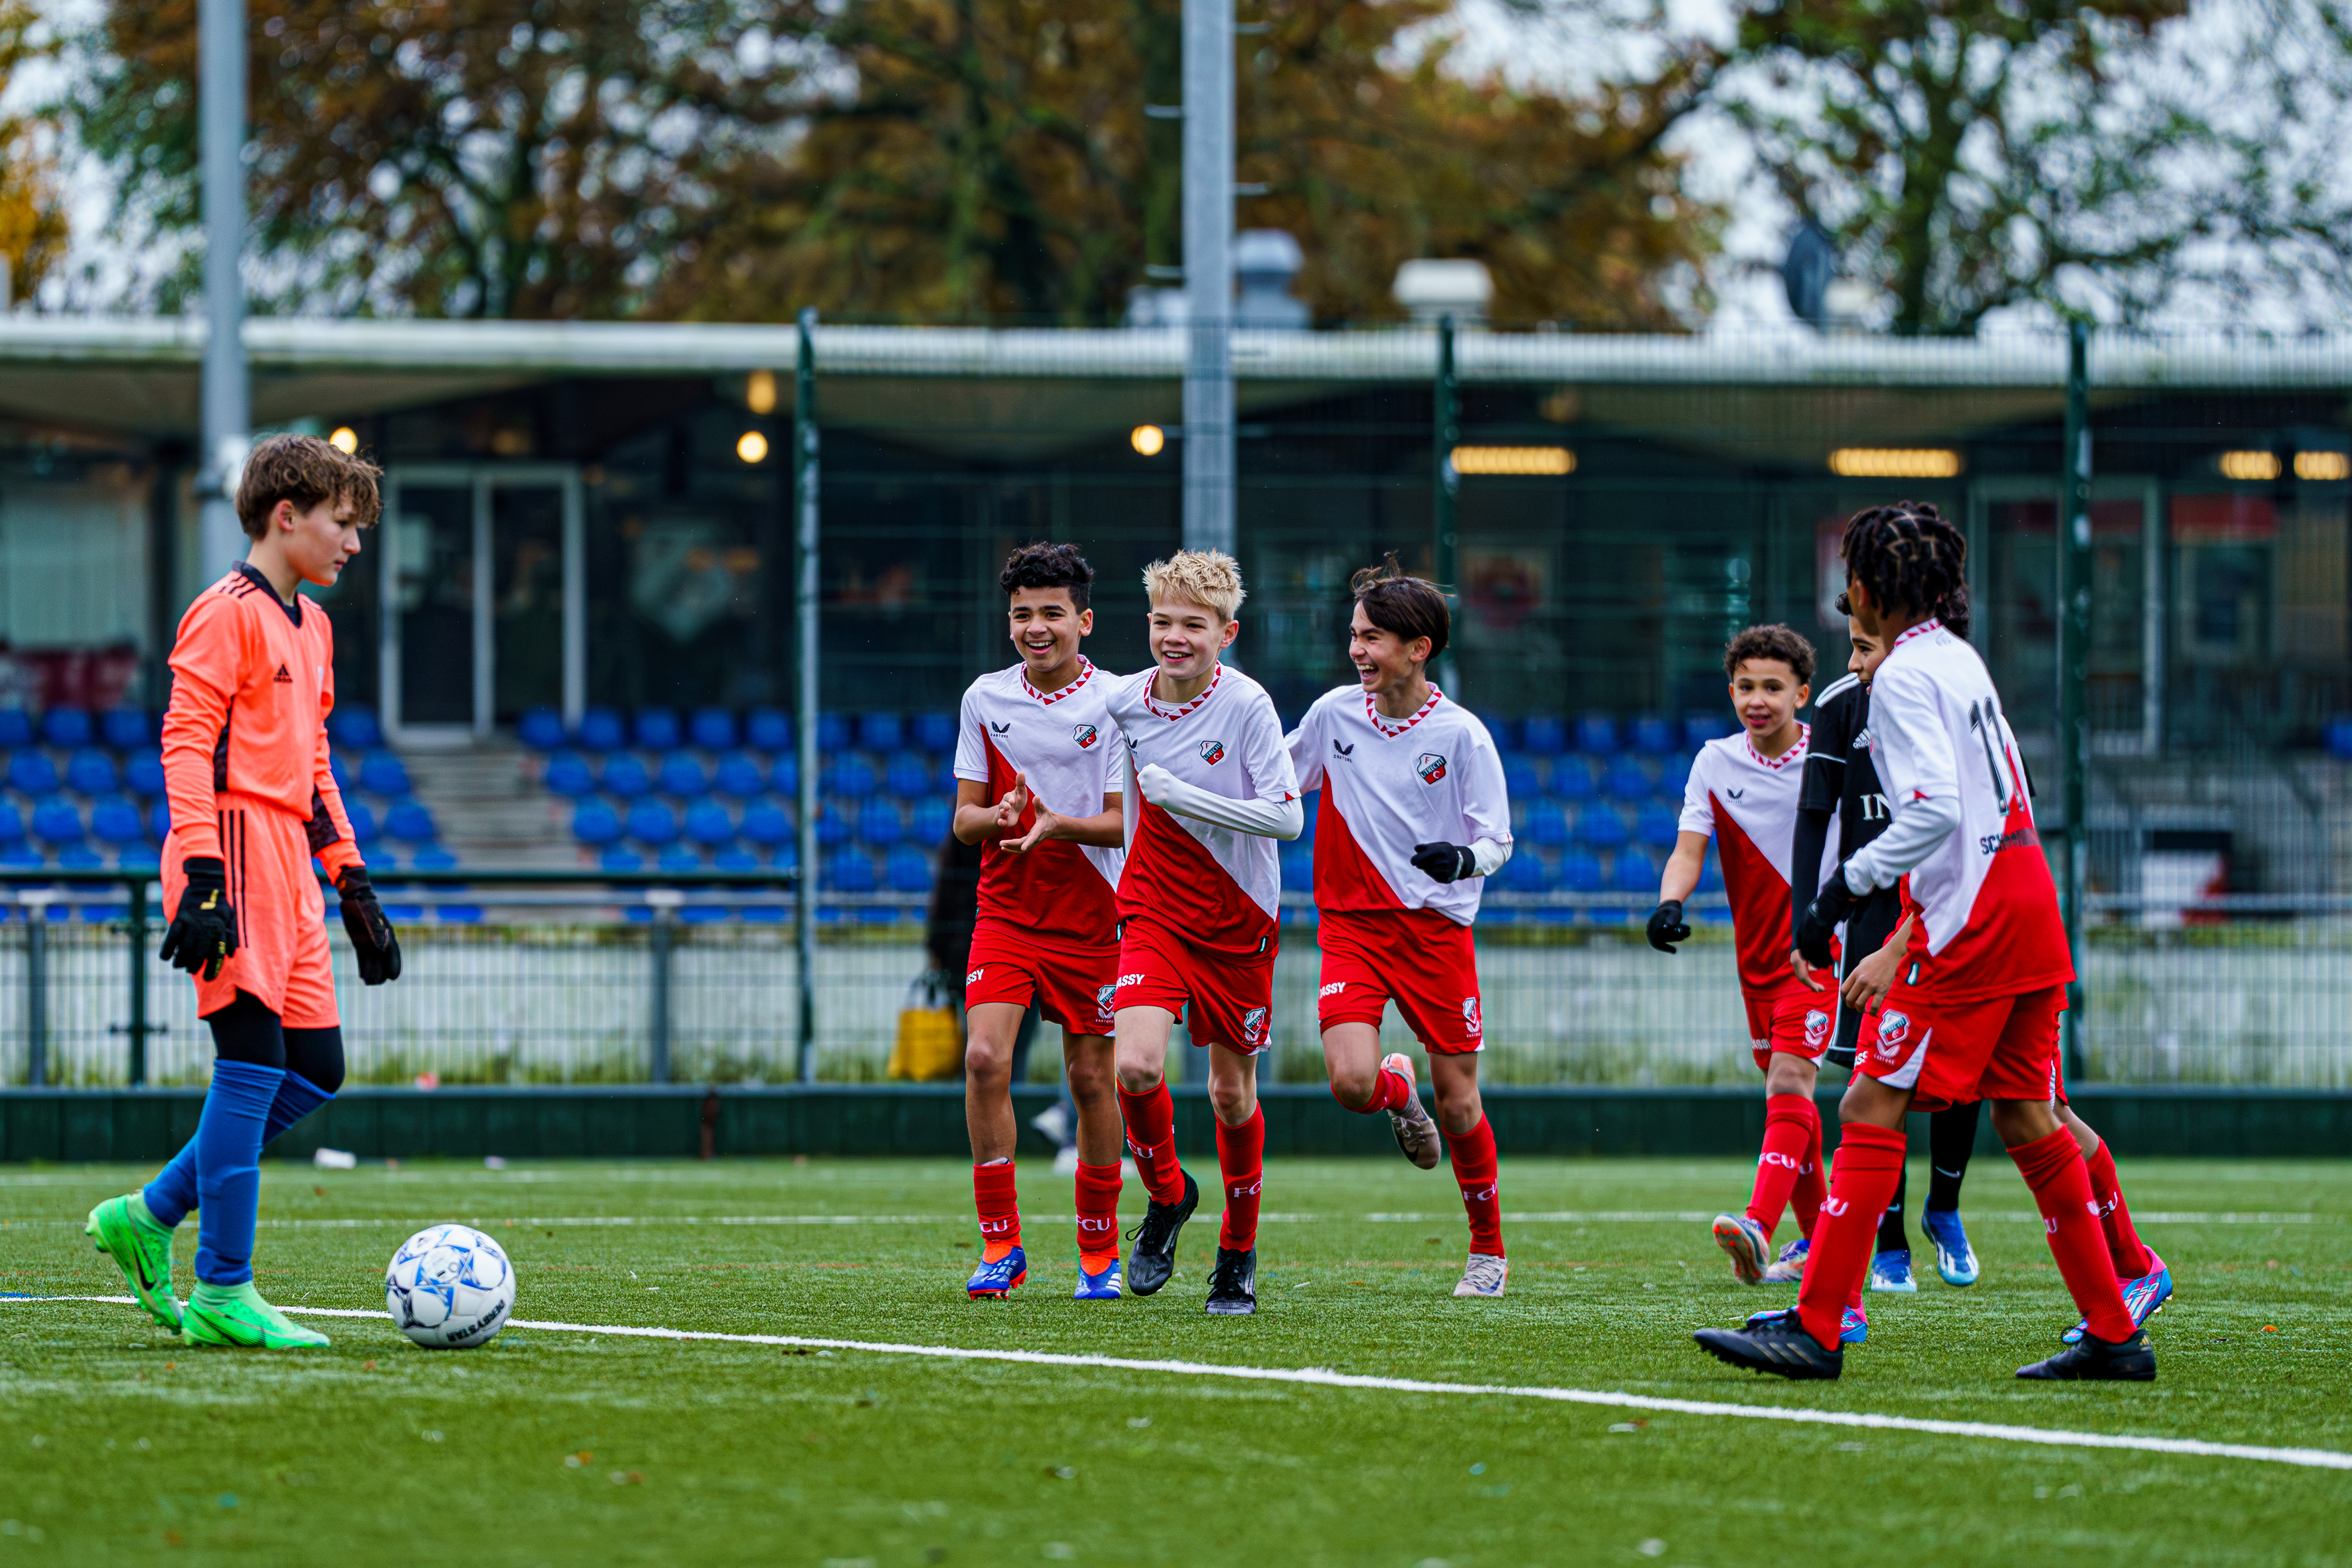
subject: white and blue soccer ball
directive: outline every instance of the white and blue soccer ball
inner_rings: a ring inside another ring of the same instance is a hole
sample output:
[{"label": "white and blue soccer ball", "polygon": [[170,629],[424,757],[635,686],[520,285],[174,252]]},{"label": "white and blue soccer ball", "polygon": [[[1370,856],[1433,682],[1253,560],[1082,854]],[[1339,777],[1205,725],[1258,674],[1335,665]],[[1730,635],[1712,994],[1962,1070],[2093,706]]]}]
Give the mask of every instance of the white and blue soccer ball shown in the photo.
[{"label": "white and blue soccer ball", "polygon": [[387,1309],[396,1327],[414,1342],[427,1348],[468,1348],[486,1342],[505,1324],[513,1306],[516,1288],[513,1266],[499,1243],[488,1235],[464,1225],[446,1224],[423,1229],[404,1242],[387,1267],[385,1280]]}]

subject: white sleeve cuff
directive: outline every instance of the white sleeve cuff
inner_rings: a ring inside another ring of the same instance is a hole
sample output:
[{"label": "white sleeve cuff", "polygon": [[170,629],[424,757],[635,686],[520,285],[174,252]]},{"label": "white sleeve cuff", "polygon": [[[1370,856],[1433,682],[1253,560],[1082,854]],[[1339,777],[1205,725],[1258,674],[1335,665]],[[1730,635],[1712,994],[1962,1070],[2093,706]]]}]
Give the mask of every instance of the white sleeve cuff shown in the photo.
[{"label": "white sleeve cuff", "polygon": [[1470,846],[1473,856],[1474,873],[1481,877],[1491,876],[1508,861],[1513,848],[1511,842],[1481,837]]}]

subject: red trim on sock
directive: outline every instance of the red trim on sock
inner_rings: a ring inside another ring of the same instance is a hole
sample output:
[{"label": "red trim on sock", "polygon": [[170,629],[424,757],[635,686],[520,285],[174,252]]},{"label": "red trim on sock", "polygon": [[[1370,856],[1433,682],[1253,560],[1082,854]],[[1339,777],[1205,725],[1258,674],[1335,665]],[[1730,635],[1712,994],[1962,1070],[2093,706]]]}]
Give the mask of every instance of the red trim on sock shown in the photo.
[{"label": "red trim on sock", "polygon": [[2155,1271],[2156,1264],[2137,1232],[2120,1186],[2116,1163],[2104,1139],[2095,1152],[2087,1157],[2085,1163],[2115,1270],[2120,1279],[2136,1279]]},{"label": "red trim on sock", "polygon": [[1226,1202],[1220,1234],[1220,1246],[1234,1250],[1254,1248],[1260,1206],[1265,1125],[1262,1107],[1254,1107],[1251,1118],[1234,1128],[1217,1123],[1216,1139]]},{"label": "red trim on sock", "polygon": [[2008,1151],[2030,1186],[2045,1221],[2046,1238],[2060,1271],[2092,1334],[2111,1343],[2129,1337],[2133,1330],[2097,1210],[2088,1169],[2071,1131],[2063,1126],[2044,1137]]},{"label": "red trim on sock", "polygon": [[1498,1158],[1491,1126],[1484,1116],[1468,1133],[1447,1136],[1446,1142],[1469,1223],[1471,1252],[1504,1256],[1498,1184]]},{"label": "red trim on sock", "polygon": [[1154,1201],[1171,1204],[1182,1199],[1183,1183],[1174,1147],[1172,1099],[1164,1081],[1138,1095],[1120,1089],[1118,1096],[1129,1152],[1136,1163],[1139,1175]]},{"label": "red trim on sock", "polygon": [[974,1165],[973,1170],[974,1196],[985,1260],[993,1261],[1022,1244],[1014,1165],[1007,1162]]},{"label": "red trim on sock", "polygon": [[1097,1165],[1081,1163],[1077,1167],[1075,1187],[1076,1242],[1083,1259],[1118,1256],[1119,1249],[1118,1205],[1122,1187],[1122,1173],[1120,1164]]},{"label": "red trim on sock", "polygon": [[1767,1098],[1767,1118],[1751,1197],[1746,1212],[1769,1236],[1775,1230],[1806,1165],[1811,1163],[1819,1134],[1819,1114],[1809,1095],[1774,1094]]},{"label": "red trim on sock", "polygon": [[1853,1300],[1869,1264],[1880,1219],[1900,1180],[1908,1142],[1904,1132],[1861,1121],[1844,1124],[1826,1196],[1814,1230],[1798,1300],[1802,1324],[1826,1350],[1837,1347],[1844,1307]]}]

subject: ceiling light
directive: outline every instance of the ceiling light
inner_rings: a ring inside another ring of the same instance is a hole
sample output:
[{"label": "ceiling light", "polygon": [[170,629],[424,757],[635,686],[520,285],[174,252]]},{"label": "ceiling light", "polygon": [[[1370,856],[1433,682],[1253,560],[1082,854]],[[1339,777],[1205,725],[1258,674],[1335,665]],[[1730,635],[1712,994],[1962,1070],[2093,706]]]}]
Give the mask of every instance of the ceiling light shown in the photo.
[{"label": "ceiling light", "polygon": [[1461,476],[1558,477],[1573,473],[1578,466],[1574,452],[1559,447],[1464,446],[1454,448],[1450,456],[1453,468]]},{"label": "ceiling light", "polygon": [[755,465],[764,460],[769,451],[769,443],[765,435],[757,430],[749,430],[742,434],[736,444],[737,456],[745,463]]},{"label": "ceiling light", "polygon": [[2278,479],[2283,467],[2275,453],[2261,450],[2223,451],[2217,458],[2217,467],[2222,478],[2241,481],[2263,482]]},{"label": "ceiling light", "polygon": [[1950,479],[1958,476],[1963,467],[1959,452],[1943,448],[1839,448],[1830,454],[1827,465],[1832,473],[1844,478],[1885,479]]},{"label": "ceiling light", "polygon": [[2325,482],[2340,481],[2352,478],[2352,457],[2342,451],[2315,450],[2296,452],[2294,461],[2294,472],[2300,480]]},{"label": "ceiling light", "polygon": [[747,380],[745,390],[745,403],[748,409],[756,415],[764,416],[773,412],[778,401],[778,388],[776,375],[770,370],[760,370],[751,374]]},{"label": "ceiling light", "polygon": [[1147,458],[1154,457],[1163,450],[1166,444],[1165,431],[1156,425],[1146,424],[1136,426],[1130,433],[1130,445],[1137,453]]},{"label": "ceiling light", "polygon": [[358,435],[354,429],[347,426],[336,428],[328,438],[329,444],[346,455],[355,454],[360,445]]}]

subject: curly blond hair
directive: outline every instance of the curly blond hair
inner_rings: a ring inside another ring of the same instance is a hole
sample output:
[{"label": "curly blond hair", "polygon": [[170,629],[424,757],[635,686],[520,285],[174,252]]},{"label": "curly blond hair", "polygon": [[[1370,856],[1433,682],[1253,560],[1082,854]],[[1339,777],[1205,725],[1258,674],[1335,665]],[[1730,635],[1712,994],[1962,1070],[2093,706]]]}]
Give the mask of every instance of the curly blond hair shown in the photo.
[{"label": "curly blond hair", "polygon": [[1234,621],[1246,595],[1237,561],[1222,551],[1181,551],[1145,567],[1141,577],[1150,605],[1177,602],[1195,605],[1216,612],[1222,622]]}]

